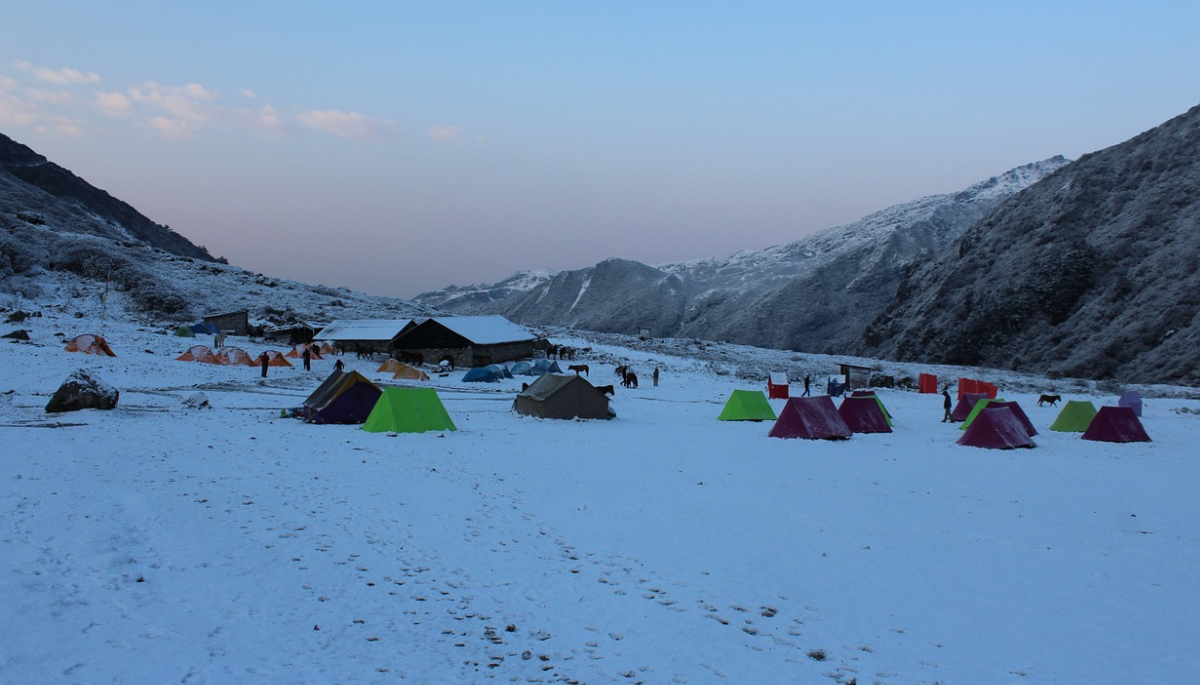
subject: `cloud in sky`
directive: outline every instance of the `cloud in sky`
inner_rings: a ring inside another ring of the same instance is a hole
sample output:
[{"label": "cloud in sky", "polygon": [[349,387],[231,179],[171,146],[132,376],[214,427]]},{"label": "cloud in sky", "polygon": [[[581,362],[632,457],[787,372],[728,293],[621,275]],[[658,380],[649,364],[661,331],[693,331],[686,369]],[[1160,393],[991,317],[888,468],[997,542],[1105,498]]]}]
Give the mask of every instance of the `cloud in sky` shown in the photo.
[{"label": "cloud in sky", "polygon": [[368,116],[355,112],[347,112],[331,109],[329,110],[311,110],[300,114],[297,118],[305,126],[340,137],[367,140],[379,139],[389,137],[399,132],[399,126],[393,122]]},{"label": "cloud in sky", "polygon": [[462,129],[456,126],[446,125],[435,125],[430,127],[427,131],[428,136],[433,140],[437,142],[448,143],[459,143],[462,139]]},{"label": "cloud in sky", "polygon": [[[294,107],[282,110],[273,105],[246,106],[225,102],[220,91],[197,83],[175,86],[149,80],[123,89],[87,91],[88,87],[103,82],[98,74],[71,68],[53,69],[17,61],[17,79],[0,73],[0,124],[25,127],[32,126],[43,132],[58,132],[73,137],[100,128],[88,119],[97,112],[115,119],[128,118],[171,140],[191,138],[211,129],[247,129],[268,137],[278,137],[302,127],[347,139],[376,140],[397,135],[402,129],[395,122],[357,112],[337,109],[302,109]],[[258,94],[249,88],[239,88],[235,91],[245,100],[258,100]],[[33,83],[50,83],[59,87],[50,90]],[[455,135],[448,129],[440,132],[441,137]]]}]

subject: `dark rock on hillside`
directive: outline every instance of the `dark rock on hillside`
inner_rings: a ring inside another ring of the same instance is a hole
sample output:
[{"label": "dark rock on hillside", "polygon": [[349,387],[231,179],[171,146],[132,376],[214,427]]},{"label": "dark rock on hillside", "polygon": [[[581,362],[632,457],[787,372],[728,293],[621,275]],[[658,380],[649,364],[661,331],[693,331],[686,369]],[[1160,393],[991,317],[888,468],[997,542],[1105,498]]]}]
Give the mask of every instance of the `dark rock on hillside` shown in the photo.
[{"label": "dark rock on hillside", "polygon": [[216,261],[211,254],[165,226],[153,222],[128,204],[93,186],[66,169],[49,161],[28,147],[0,134],[0,221],[14,221],[34,226],[52,225],[58,229],[99,236],[120,242],[133,242],[151,246],[176,255],[208,261]]},{"label": "dark rock on hillside", "polygon": [[971,228],[947,252],[907,271],[895,298],[865,331],[856,353],[897,359],[989,366],[1088,378],[1195,384],[1200,382],[1200,111],[1198,107],[1124,143],[1084,157],[1005,202]]}]

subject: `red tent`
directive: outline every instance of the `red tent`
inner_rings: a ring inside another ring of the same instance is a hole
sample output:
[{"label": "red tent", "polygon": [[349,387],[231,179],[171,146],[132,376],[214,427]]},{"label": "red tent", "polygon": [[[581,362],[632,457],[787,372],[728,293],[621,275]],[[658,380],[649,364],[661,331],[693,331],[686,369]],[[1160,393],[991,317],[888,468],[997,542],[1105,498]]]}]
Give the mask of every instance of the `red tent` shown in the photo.
[{"label": "red tent", "polygon": [[1031,448],[1035,445],[1019,419],[1010,407],[997,407],[990,405],[978,414],[970,426],[956,442],[960,445],[993,449],[1009,449],[1018,447]]},{"label": "red tent", "polygon": [[854,433],[890,433],[892,430],[878,400],[874,395],[860,396],[856,394],[850,397],[844,398],[837,411],[848,427]]},{"label": "red tent", "polygon": [[919,373],[919,392],[925,394],[937,394],[938,380],[936,375],[925,373]]},{"label": "red tent", "polygon": [[960,395],[959,401],[952,411],[951,416],[952,421],[960,422],[966,419],[979,400],[988,399],[987,395],[982,393],[968,393],[964,395]]},{"label": "red tent", "polygon": [[828,395],[808,397],[795,397],[788,399],[773,427],[768,434],[768,437],[818,439],[843,439],[851,437],[852,432],[840,415]]},{"label": "red tent", "polygon": [[978,380],[966,378],[960,378],[958,386],[958,397],[961,399],[966,393],[980,393],[984,394],[991,399],[995,399],[998,392],[998,387],[994,384]]},{"label": "red tent", "polygon": [[1113,442],[1150,442],[1151,440],[1145,430],[1132,407],[1121,407],[1103,406],[1097,413],[1081,437],[1086,440]]}]

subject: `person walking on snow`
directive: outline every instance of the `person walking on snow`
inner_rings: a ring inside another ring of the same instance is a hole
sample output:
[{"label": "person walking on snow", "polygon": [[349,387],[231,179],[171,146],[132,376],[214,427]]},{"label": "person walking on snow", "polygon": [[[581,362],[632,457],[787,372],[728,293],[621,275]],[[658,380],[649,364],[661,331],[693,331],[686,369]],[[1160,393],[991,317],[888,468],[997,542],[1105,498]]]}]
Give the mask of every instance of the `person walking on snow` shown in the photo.
[{"label": "person walking on snow", "polygon": [[303,352],[302,356],[303,362],[303,369],[307,371],[311,370],[311,354],[310,350],[306,347]]},{"label": "person walking on snow", "polygon": [[948,388],[945,388],[942,393],[944,397],[944,415],[942,422],[952,421],[951,416],[951,411],[952,403],[951,398],[948,392]]},{"label": "person walking on snow", "polygon": [[344,370],[344,363],[342,359],[338,359],[335,364],[336,371],[340,372]]},{"label": "person walking on snow", "polygon": [[804,379],[804,387],[803,396],[810,396],[810,387],[811,379],[809,375],[806,375]]},{"label": "person walking on snow", "polygon": [[269,358],[265,350],[260,356],[259,360],[261,367],[261,377],[266,379],[268,372]]}]

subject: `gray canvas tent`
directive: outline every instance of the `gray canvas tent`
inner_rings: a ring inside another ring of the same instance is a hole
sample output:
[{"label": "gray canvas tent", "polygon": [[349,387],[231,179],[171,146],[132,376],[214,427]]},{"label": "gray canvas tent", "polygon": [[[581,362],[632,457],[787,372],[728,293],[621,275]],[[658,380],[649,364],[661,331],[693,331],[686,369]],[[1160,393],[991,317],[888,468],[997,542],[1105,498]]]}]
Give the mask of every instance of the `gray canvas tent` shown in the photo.
[{"label": "gray canvas tent", "polygon": [[516,396],[513,405],[513,410],[521,414],[543,418],[571,419],[576,418],[587,418],[608,419],[615,415],[610,411],[608,397],[589,383],[585,378],[575,375],[544,374]]}]

